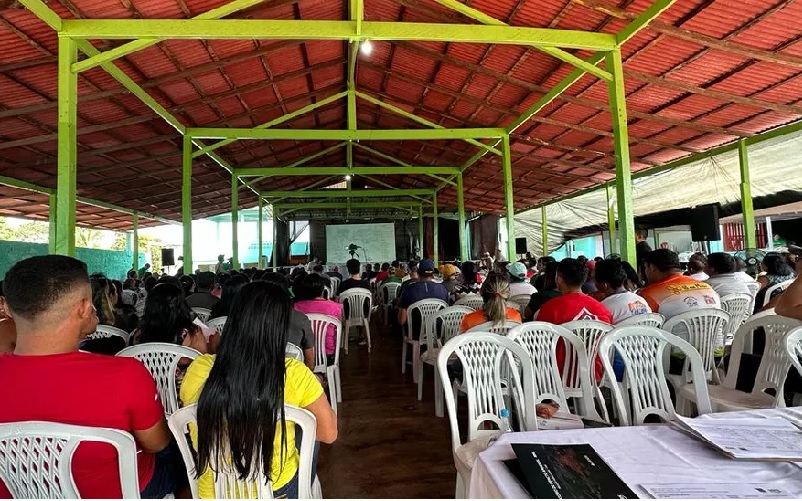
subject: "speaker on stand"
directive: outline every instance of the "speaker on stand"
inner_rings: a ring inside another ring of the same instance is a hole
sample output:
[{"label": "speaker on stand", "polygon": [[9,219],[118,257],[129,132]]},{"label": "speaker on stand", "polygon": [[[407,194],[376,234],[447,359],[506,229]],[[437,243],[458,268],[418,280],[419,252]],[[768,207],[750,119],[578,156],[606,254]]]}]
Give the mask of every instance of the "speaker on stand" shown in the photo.
[{"label": "speaker on stand", "polygon": [[527,240],[525,237],[515,238],[516,254],[521,255],[525,255],[527,252]]},{"label": "speaker on stand", "polygon": [[175,256],[173,248],[162,248],[161,252],[162,260],[162,266],[175,266]]},{"label": "speaker on stand", "polygon": [[[710,204],[694,207],[691,211],[691,228],[692,240],[696,242],[708,242],[721,240],[721,235],[719,219],[719,204]],[[709,253],[709,243],[705,246]]]}]

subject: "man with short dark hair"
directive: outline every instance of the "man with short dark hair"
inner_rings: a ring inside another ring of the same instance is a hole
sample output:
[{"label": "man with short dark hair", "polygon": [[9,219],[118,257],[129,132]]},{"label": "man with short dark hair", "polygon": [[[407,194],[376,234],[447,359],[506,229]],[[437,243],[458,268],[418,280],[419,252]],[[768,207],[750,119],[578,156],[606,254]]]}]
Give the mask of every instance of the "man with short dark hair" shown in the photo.
[{"label": "man with short dark hair", "polygon": [[389,277],[390,263],[386,262],[382,263],[380,271],[378,273],[375,278],[377,283],[380,283],[385,280]]},{"label": "man with short dark hair", "polygon": [[604,298],[601,303],[610,311],[612,318],[612,324],[617,324],[633,316],[652,312],[649,305],[642,297],[626,289],[627,274],[619,259],[606,259],[598,262],[595,267],[595,282],[597,290]]},{"label": "man with short dark hair", "polygon": [[370,285],[367,280],[363,280],[360,273],[361,269],[361,264],[359,260],[355,259],[351,259],[346,262],[346,267],[350,276],[349,278],[342,281],[338,290],[338,296],[349,289],[358,288],[362,288],[370,290]]},{"label": "man with short dark hair", "polygon": [[[137,473],[142,497],[161,498],[175,491],[176,456],[167,448],[171,440],[154,380],[143,364],[135,358],[115,357],[78,352],[79,343],[96,329],[98,320],[92,301],[92,294],[86,266],[83,262],[64,256],[49,255],[30,258],[17,263],[6,273],[2,308],[16,321],[17,343],[14,353],[0,356],[0,379],[8,383],[0,386],[0,423],[27,421],[46,421],[85,426],[118,429],[132,434],[137,443]],[[72,461],[72,471],[81,498],[121,498],[116,450],[108,444],[86,443],[78,447]],[[0,498],[10,498],[9,490],[0,480]]]},{"label": "man with short dark hair", "polygon": [[343,280],[343,276],[342,275],[339,271],[339,267],[337,266],[333,266],[331,270],[326,273],[329,277],[334,277],[340,279],[338,280]]},{"label": "man with short dark hair", "polygon": [[[407,323],[407,308],[416,302],[426,299],[439,299],[448,302],[449,296],[448,291],[444,285],[433,281],[435,268],[434,262],[428,259],[424,259],[418,263],[418,273],[419,277],[417,281],[409,283],[404,289],[399,301],[398,321],[401,326]],[[413,339],[418,339],[420,332],[412,333]]]},{"label": "man with short dark hair", "polygon": [[211,310],[219,301],[219,299],[210,293],[215,283],[215,277],[214,273],[206,271],[208,272],[201,272],[198,276],[196,284],[196,292],[187,297],[186,301],[190,308],[194,308],[197,307]]},{"label": "man with short dark hair", "polygon": [[325,274],[324,270],[324,266],[321,264],[317,264],[312,268],[312,272],[322,277],[324,280],[326,287],[331,287],[331,281],[328,275]]},{"label": "man with short dark hair", "polygon": [[707,259],[707,266],[705,271],[710,278],[705,282],[712,287],[718,294],[721,297],[732,294],[752,294],[744,281],[736,275],[737,269],[737,264],[735,259],[732,255],[722,252],[717,252],[709,255]]},{"label": "man with short dark hair", "polygon": [[646,299],[653,312],[660,313],[667,319],[679,314],[702,308],[721,308],[720,298],[710,285],[682,274],[679,258],[676,252],[666,249],[657,249],[647,254],[644,259],[644,270],[649,285],[640,291],[640,295]]},{"label": "man with short dark hair", "polygon": [[647,243],[648,230],[642,229],[636,230],[636,269],[639,275],[645,278],[645,258],[648,253],[652,252],[652,250],[648,242]]}]

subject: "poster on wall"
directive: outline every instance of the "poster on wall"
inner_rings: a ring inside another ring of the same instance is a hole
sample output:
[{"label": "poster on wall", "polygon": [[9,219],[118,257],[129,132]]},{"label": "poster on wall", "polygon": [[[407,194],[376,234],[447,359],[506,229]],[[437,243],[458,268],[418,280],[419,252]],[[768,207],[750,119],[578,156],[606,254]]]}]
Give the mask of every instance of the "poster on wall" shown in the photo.
[{"label": "poster on wall", "polygon": [[350,259],[357,259],[363,262],[389,262],[396,259],[395,232],[394,223],[370,223],[362,224],[326,225],[326,239],[327,259],[328,263],[344,263]]}]

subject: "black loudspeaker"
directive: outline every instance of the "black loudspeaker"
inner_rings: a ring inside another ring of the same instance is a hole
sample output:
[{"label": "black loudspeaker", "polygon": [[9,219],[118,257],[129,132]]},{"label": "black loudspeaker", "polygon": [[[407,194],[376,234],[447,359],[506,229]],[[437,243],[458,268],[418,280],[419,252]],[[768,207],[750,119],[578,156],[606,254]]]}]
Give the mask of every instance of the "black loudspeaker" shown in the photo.
[{"label": "black loudspeaker", "polygon": [[523,238],[517,238],[515,239],[516,249],[516,254],[526,254],[527,250],[527,240],[524,236]]},{"label": "black loudspeaker", "polygon": [[174,249],[170,248],[162,248],[161,252],[162,260],[162,266],[171,266],[175,265]]},{"label": "black loudspeaker", "polygon": [[719,221],[719,209],[718,204],[712,204],[695,207],[691,211],[691,232],[693,241],[714,241],[721,240],[720,226]]}]

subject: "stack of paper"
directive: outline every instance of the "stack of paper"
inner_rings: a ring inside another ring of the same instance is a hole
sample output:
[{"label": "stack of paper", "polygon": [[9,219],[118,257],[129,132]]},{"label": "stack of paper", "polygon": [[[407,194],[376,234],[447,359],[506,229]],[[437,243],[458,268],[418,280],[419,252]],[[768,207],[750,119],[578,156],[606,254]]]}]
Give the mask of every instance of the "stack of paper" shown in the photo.
[{"label": "stack of paper", "polygon": [[789,421],[781,418],[731,419],[688,419],[677,416],[677,420],[671,423],[678,429],[705,442],[734,459],[757,461],[802,461],[802,431]]}]

